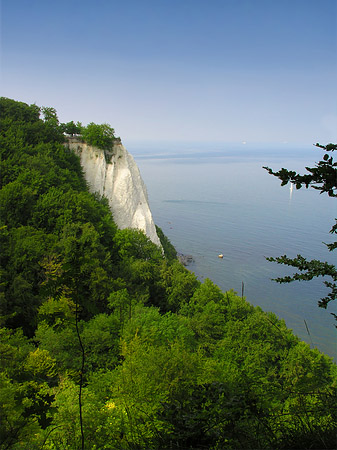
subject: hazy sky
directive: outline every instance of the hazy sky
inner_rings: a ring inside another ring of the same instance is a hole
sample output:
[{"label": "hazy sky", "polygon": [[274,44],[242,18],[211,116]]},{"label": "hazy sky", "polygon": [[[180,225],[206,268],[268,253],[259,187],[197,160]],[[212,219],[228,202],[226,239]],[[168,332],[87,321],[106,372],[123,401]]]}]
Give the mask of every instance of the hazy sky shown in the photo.
[{"label": "hazy sky", "polygon": [[71,121],[110,123],[123,140],[164,140],[296,143],[337,142],[337,0],[77,0],[3,0],[1,4],[1,96],[39,105],[55,107],[62,122]]}]

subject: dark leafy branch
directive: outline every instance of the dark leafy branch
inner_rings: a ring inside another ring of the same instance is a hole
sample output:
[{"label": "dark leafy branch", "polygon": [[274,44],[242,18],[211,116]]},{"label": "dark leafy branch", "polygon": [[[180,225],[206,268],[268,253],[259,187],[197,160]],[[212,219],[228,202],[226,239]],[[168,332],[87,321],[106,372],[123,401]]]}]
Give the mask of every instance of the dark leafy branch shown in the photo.
[{"label": "dark leafy branch", "polygon": [[[290,182],[294,184],[297,190],[303,186],[307,187],[312,187],[321,193],[327,193],[329,197],[337,197],[337,164],[331,155],[333,151],[337,150],[337,145],[331,143],[324,146],[317,143],[316,147],[323,149],[326,152],[315,167],[305,167],[308,173],[303,175],[297,173],[283,168],[276,172],[268,167],[263,167],[270,174],[279,178],[282,186]],[[332,282],[324,281],[325,286],[330,289],[328,295],[317,302],[320,307],[327,308],[328,303],[337,298],[337,271],[334,265],[314,259],[310,261],[300,255],[295,258],[290,258],[285,255],[277,258],[268,257],[267,260],[294,267],[300,271],[290,276],[281,277],[274,280],[280,283],[289,283],[293,281],[308,280],[321,276],[326,276],[331,277]],[[337,245],[336,241],[332,243],[325,244],[330,251],[336,250]],[[331,228],[330,233],[337,234],[337,221]],[[336,313],[331,314],[337,319]]]},{"label": "dark leafy branch", "polygon": [[[284,168],[280,169],[277,173],[268,167],[262,167],[265,169],[271,174],[279,178],[282,186],[286,185],[289,182],[293,183],[298,190],[303,186],[307,188],[310,186],[324,193],[326,192],[331,197],[337,197],[337,163],[333,161],[333,157],[329,153],[325,153],[321,161],[318,162],[315,167],[305,167],[309,174],[300,175],[294,171],[290,171]],[[317,143],[315,146],[323,149],[327,152],[334,152],[337,148],[337,144],[330,144],[323,146]]]},{"label": "dark leafy branch", "polygon": [[320,307],[327,308],[328,303],[336,298],[337,288],[337,271],[335,266],[318,260],[311,260],[309,261],[300,255],[295,258],[288,258],[286,255],[275,258],[271,257],[265,258],[269,261],[294,267],[298,269],[301,273],[296,273],[291,276],[280,277],[273,280],[279,283],[289,283],[293,281],[307,281],[320,276],[329,276],[333,279],[333,283],[324,280],[325,285],[332,290],[327,297],[322,298],[318,303]]}]

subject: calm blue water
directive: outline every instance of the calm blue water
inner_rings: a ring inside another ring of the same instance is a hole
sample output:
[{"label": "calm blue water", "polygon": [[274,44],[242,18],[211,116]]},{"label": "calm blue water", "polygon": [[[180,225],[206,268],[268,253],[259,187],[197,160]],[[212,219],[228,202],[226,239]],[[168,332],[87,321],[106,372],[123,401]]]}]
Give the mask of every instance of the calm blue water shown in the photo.
[{"label": "calm blue water", "polygon": [[[165,144],[161,143],[144,145],[128,143],[127,148],[135,158],[147,187],[151,209],[156,223],[160,226],[179,252],[193,255],[195,262],[188,267],[201,279],[208,277],[224,290],[233,289],[240,294],[244,282],[244,294],[250,303],[261,306],[265,311],[272,311],[285,320],[287,325],[296,334],[313,346],[337,359],[336,330],[333,319],[329,312],[336,312],[336,307],[325,310],[317,307],[317,300],[328,292],[321,279],[317,280],[280,285],[270,279],[294,272],[289,268],[266,261],[265,256],[295,256],[299,253],[310,259],[314,258],[336,263],[336,255],[329,252],[322,242],[332,242],[332,236],[328,233],[336,216],[336,200],[320,194],[313,189],[290,190],[289,186],[281,187],[278,179],[268,174],[262,167],[266,165],[276,170],[283,167],[304,172],[304,167],[312,164],[321,158],[322,152],[315,148],[289,148],[285,145],[278,148],[256,147],[247,145],[195,144]],[[220,253],[224,255],[223,259],[217,258]],[[309,327],[309,337],[305,324]]]}]

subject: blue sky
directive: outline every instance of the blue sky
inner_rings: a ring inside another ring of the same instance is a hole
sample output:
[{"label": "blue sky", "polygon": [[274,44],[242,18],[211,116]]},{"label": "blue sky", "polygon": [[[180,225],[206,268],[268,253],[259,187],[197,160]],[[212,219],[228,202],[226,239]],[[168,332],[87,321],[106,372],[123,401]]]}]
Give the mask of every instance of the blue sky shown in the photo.
[{"label": "blue sky", "polygon": [[336,142],[337,128],[337,0],[100,0],[95,1],[1,0],[1,52],[0,95],[29,103],[55,107],[61,121],[109,122],[124,142],[147,140],[242,142],[304,144]]}]

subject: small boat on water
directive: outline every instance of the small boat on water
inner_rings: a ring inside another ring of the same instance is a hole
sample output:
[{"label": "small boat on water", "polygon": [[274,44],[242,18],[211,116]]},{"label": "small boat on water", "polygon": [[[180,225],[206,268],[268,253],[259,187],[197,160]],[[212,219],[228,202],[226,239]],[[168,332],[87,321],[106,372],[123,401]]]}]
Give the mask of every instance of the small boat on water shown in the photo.
[{"label": "small boat on water", "polygon": [[218,258],[222,258],[221,259],[225,256],[223,254],[219,254],[218,257]]}]

